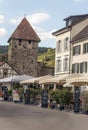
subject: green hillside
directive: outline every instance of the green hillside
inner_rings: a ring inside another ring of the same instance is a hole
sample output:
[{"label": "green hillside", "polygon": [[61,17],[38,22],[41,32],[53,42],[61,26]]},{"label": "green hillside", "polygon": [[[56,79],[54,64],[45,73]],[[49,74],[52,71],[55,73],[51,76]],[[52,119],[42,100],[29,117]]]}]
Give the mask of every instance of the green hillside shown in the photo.
[{"label": "green hillside", "polygon": [[55,49],[53,49],[49,48],[46,53],[39,53],[38,56],[38,60],[39,62],[43,62],[47,65],[45,66],[54,67],[55,63]]},{"label": "green hillside", "polygon": [[[46,66],[54,67],[55,61],[55,49],[44,47],[38,47],[38,61],[43,62],[47,65]],[[7,61],[7,60],[8,46],[0,46],[0,61]]]}]

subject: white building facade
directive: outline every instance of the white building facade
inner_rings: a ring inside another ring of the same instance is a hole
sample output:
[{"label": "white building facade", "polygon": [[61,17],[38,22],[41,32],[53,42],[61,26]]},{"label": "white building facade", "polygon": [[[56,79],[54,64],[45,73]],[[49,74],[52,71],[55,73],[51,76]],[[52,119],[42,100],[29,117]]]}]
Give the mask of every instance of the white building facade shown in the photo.
[{"label": "white building facade", "polygon": [[[72,42],[73,41],[75,37],[77,37],[80,32],[88,25],[88,14],[85,15],[77,15],[68,17],[65,19],[64,19],[66,22],[66,26],[63,28],[55,32],[53,32],[53,35],[56,36],[56,47],[55,62],[55,76],[57,76],[63,74],[69,74],[73,73],[73,69],[74,67],[72,66],[78,66],[76,67],[80,66],[78,64],[74,65],[77,61],[82,62],[82,59],[76,56],[82,52],[81,51],[82,47],[80,47],[80,42],[79,44],[77,40],[77,43],[73,45]],[[80,70],[76,69],[77,73],[79,73],[78,71]],[[73,54],[73,53],[77,53],[78,54]],[[77,46],[77,47],[74,46],[78,45]],[[74,58],[75,55],[76,57]],[[85,64],[87,63],[82,63]]]},{"label": "white building facade", "polygon": [[64,29],[59,32],[57,32],[56,41],[56,46],[55,61],[55,76],[58,76],[60,74],[68,74],[70,70],[69,69],[69,65],[70,51],[70,32],[69,27],[68,29]]},{"label": "white building facade", "polygon": [[[56,47],[55,64],[55,76],[58,76],[64,74],[68,75],[71,74],[81,74],[83,75],[88,74],[88,14],[84,15],[79,15],[67,17],[68,18],[64,19],[66,22],[66,27],[63,28],[53,33],[54,36],[56,36]],[[81,86],[81,91],[88,91],[88,85],[86,84],[85,86]]]}]

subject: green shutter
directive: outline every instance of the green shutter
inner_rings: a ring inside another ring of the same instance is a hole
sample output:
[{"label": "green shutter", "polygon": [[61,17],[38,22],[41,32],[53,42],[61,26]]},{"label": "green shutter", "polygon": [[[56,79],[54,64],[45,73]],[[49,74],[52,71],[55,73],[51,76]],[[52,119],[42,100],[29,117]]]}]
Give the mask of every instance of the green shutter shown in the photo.
[{"label": "green shutter", "polygon": [[75,67],[73,63],[72,65],[72,73],[76,72],[75,71],[75,68],[73,67]]},{"label": "green shutter", "polygon": [[73,47],[73,57],[75,54],[75,47]]},{"label": "green shutter", "polygon": [[85,62],[85,73],[87,73],[87,62]]},{"label": "green shutter", "polygon": [[77,63],[77,73],[79,73],[79,63]]},{"label": "green shutter", "polygon": [[84,44],[83,47],[83,53],[86,53],[86,44]]},{"label": "green shutter", "polygon": [[81,46],[79,44],[78,50],[79,48],[78,54],[80,54]]},{"label": "green shutter", "polygon": [[83,63],[80,63],[80,73],[83,73]]},{"label": "green shutter", "polygon": [[88,51],[88,42],[87,44],[87,53]]}]

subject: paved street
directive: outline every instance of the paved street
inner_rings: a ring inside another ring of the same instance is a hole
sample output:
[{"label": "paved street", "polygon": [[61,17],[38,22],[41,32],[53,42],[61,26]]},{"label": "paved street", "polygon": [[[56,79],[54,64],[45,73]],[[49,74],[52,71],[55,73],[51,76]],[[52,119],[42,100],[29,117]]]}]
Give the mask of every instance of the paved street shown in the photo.
[{"label": "paved street", "polygon": [[88,130],[88,116],[86,115],[79,114],[75,114],[70,112],[62,112],[58,110],[44,109],[36,107],[23,105],[10,103],[0,102],[0,130]]}]

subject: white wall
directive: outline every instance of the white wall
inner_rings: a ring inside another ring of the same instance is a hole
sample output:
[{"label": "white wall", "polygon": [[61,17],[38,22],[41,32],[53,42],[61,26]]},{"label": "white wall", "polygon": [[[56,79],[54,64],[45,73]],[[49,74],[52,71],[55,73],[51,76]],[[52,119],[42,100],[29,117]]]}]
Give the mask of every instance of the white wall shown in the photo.
[{"label": "white wall", "polygon": [[[56,49],[55,62],[55,75],[66,73],[69,73],[69,70],[65,72],[64,73],[63,64],[63,59],[66,57],[70,58],[69,57],[69,49],[68,51],[64,51],[64,40],[67,36],[68,37],[70,42],[70,31],[63,33],[57,36],[56,37]],[[60,59],[61,59],[62,63],[61,61],[61,72],[57,72],[57,60]],[[59,52],[57,52],[57,43],[60,39],[61,41],[61,51]],[[70,43],[68,44],[70,45]],[[70,46],[69,47],[70,50]],[[69,67],[68,66],[68,68],[69,68]]]},{"label": "white wall", "polygon": [[75,63],[88,62],[88,53],[83,54],[83,44],[87,43],[88,41],[88,40],[87,40],[73,44],[73,47],[79,45],[81,45],[80,55],[73,56],[72,59],[72,63],[74,64]]}]

